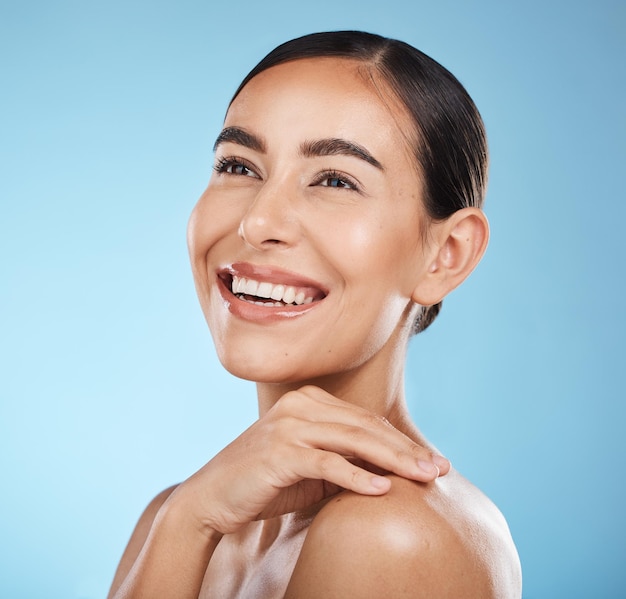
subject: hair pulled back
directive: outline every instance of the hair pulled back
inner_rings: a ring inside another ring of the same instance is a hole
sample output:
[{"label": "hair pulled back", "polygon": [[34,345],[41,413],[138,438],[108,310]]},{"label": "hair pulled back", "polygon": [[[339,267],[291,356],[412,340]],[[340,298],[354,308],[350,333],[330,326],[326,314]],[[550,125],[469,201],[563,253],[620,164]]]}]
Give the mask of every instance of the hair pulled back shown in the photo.
[{"label": "hair pulled back", "polygon": [[[444,67],[417,49],[401,41],[359,31],[338,31],[309,34],[279,45],[257,64],[244,79],[235,93],[231,103],[250,80],[271,67],[299,59],[327,57],[347,58],[363,62],[384,81],[404,106],[415,128],[412,145],[417,164],[424,181],[424,204],[427,214],[434,220],[443,220],[464,207],[482,207],[486,190],[488,161],[486,134],[482,119],[474,103],[460,82]],[[414,333],[421,332],[431,324],[441,309],[440,302],[431,306],[424,306],[414,324]]]}]

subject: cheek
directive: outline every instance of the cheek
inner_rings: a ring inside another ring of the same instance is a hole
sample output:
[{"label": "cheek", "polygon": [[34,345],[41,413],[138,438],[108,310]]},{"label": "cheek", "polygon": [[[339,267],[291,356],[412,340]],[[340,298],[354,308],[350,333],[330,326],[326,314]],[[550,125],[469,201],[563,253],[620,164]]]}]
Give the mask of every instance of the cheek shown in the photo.
[{"label": "cheek", "polygon": [[199,297],[202,302],[203,289],[207,277],[206,264],[206,253],[211,244],[212,232],[207,225],[207,219],[202,206],[202,201],[200,201],[193,210],[188,224],[187,233],[187,240],[190,262],[196,288]]},{"label": "cheek", "polygon": [[328,248],[338,248],[333,251],[334,267],[340,274],[344,282],[346,294],[342,303],[341,317],[335,324],[337,331],[347,327],[350,332],[349,353],[355,364],[363,361],[378,351],[387,341],[412,308],[411,296],[413,292],[421,255],[419,224],[416,218],[408,213],[393,219],[386,214],[378,214],[368,219],[352,218],[336,223],[326,240]]},{"label": "cheek", "polygon": [[319,243],[324,245],[327,256],[332,257],[338,268],[345,277],[356,276],[371,269],[380,257],[381,250],[386,244],[383,238],[384,232],[376,216],[359,214],[358,210],[342,214],[334,214],[326,219],[325,226],[317,228],[324,232],[320,235],[316,234]]},{"label": "cheek", "polygon": [[190,259],[194,273],[199,264],[205,262],[207,253],[218,241],[230,233],[237,230],[239,221],[233,211],[228,209],[228,204],[217,201],[215,194],[210,192],[209,188],[201,197],[192,212],[188,223],[187,234],[187,240]]},{"label": "cheek", "polygon": [[187,234],[187,240],[190,263],[196,291],[202,309],[207,319],[210,311],[209,306],[209,266],[208,262],[209,252],[226,234],[222,218],[215,218],[215,211],[211,209],[210,203],[203,196],[193,210],[188,223]]},{"label": "cheek", "polygon": [[201,213],[200,200],[196,205],[192,211],[187,226],[187,244],[189,255],[193,264],[193,259],[197,252],[197,248],[199,243],[199,229],[201,225],[201,219],[200,215]]},{"label": "cheek", "polygon": [[337,226],[330,242],[340,249],[336,254],[337,258],[342,263],[344,276],[354,283],[361,282],[370,287],[378,282],[386,288],[386,292],[393,293],[394,289],[400,295],[410,294],[411,273],[415,272],[422,254],[419,239],[419,223],[408,215],[400,215],[396,218],[390,219],[388,214],[365,220],[353,219]]}]

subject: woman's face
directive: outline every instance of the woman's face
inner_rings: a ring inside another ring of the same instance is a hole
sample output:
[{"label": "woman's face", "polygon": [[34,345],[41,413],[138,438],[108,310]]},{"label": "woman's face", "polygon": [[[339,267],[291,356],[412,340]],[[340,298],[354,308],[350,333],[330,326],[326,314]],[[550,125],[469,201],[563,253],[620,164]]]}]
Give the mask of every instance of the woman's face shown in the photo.
[{"label": "woman's face", "polygon": [[385,369],[383,349],[402,340],[417,309],[410,296],[427,267],[420,231],[423,223],[422,183],[411,158],[406,140],[411,127],[404,111],[388,97],[383,101],[370,80],[362,75],[360,63],[344,59],[327,58],[299,60],[274,67],[253,78],[231,105],[216,145],[216,167],[208,186],[194,210],[189,225],[190,257],[199,298],[222,364],[235,375],[262,382],[296,382],[341,373],[378,360]]}]

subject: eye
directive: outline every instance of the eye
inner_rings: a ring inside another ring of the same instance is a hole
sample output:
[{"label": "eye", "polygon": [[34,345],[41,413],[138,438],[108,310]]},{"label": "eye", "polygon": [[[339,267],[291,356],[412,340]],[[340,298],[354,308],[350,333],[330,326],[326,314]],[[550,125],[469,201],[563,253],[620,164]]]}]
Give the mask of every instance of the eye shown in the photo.
[{"label": "eye", "polygon": [[314,182],[313,185],[317,185],[325,187],[330,187],[340,189],[354,190],[358,192],[359,188],[356,182],[349,177],[336,171],[327,171],[320,174]]},{"label": "eye", "polygon": [[214,168],[217,173],[248,177],[259,178],[257,174],[250,165],[248,165],[246,161],[235,157],[230,158],[222,158],[218,160]]}]

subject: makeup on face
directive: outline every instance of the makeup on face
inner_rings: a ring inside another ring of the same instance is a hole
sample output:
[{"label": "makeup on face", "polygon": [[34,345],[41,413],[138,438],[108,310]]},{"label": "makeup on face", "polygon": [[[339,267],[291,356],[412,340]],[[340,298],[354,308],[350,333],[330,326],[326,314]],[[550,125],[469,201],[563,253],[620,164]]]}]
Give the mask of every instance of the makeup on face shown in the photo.
[{"label": "makeup on face", "polygon": [[397,330],[401,319],[410,317],[414,279],[424,270],[420,232],[422,228],[421,181],[406,150],[402,114],[396,114],[349,61],[311,59],[273,67],[251,80],[232,104],[217,140],[215,169],[208,187],[198,204],[190,223],[190,254],[200,301],[222,363],[235,375],[254,380],[298,380],[351,368],[374,356]]}]

